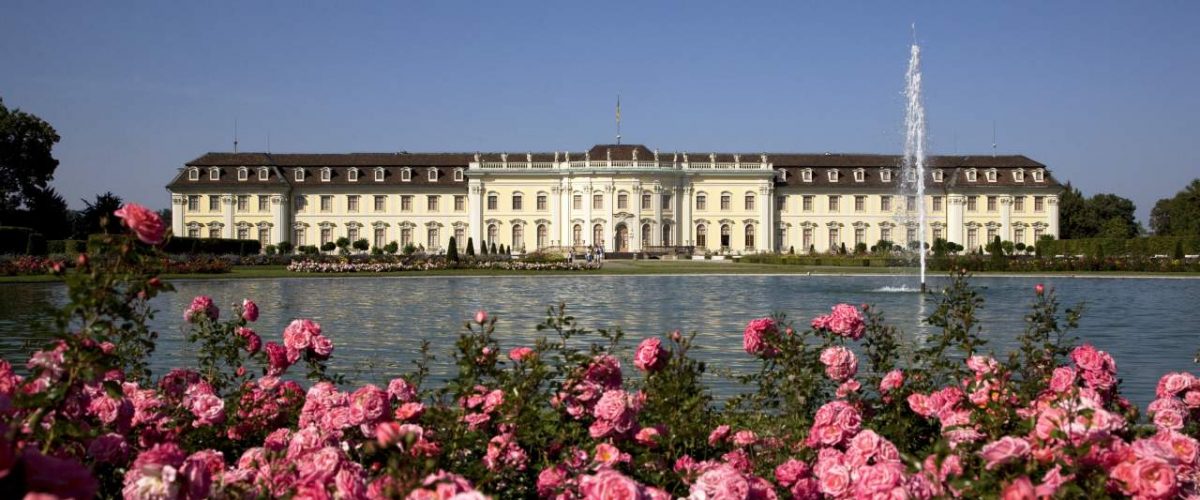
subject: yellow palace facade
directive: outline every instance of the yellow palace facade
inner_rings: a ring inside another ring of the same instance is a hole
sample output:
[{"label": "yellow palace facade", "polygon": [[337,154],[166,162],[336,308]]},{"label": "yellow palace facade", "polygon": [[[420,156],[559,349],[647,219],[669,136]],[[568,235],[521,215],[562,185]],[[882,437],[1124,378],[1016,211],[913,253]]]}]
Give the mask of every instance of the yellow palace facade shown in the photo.
[{"label": "yellow palace facade", "polygon": [[1057,236],[1059,184],[1044,165],[1023,156],[931,156],[926,171],[924,200],[905,195],[901,185],[918,181],[901,168],[901,158],[890,155],[758,153],[748,154],[680,152],[664,153],[639,145],[597,145],[584,152],[519,153],[365,153],[329,154],[209,153],[185,164],[167,187],[172,197],[172,230],[178,236],[257,239],[266,244],[320,245],[344,237],[380,246],[394,241],[440,252],[454,236],[461,250],[469,240],[507,246],[517,252],[600,245],[610,252],[740,253],[825,251],[840,246],[873,245],[881,239],[905,245],[918,239],[917,203],[925,204],[927,240],[941,237],[974,250],[998,236],[1003,240],[1031,244],[1043,235]]}]

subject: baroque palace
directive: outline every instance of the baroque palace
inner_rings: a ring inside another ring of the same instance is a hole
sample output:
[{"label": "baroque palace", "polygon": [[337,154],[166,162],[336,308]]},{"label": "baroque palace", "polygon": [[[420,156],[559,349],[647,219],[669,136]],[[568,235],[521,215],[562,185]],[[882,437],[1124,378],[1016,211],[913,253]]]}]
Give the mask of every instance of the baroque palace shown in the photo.
[{"label": "baroque palace", "polygon": [[257,239],[266,244],[320,245],[343,237],[382,246],[394,241],[440,252],[454,236],[461,250],[469,238],[525,251],[599,245],[611,252],[822,252],[840,246],[873,245],[881,239],[904,245],[918,240],[917,203],[925,204],[928,242],[939,237],[975,250],[998,236],[1003,240],[1031,244],[1044,235],[1058,235],[1058,196],[1062,188],[1043,164],[1023,156],[935,156],[927,161],[924,200],[903,194],[902,185],[916,180],[902,169],[899,156],[854,154],[800,154],[660,153],[639,145],[598,145],[585,152],[521,153],[367,153],[327,154],[209,153],[185,164],[167,187],[172,195],[172,229],[176,236]]}]

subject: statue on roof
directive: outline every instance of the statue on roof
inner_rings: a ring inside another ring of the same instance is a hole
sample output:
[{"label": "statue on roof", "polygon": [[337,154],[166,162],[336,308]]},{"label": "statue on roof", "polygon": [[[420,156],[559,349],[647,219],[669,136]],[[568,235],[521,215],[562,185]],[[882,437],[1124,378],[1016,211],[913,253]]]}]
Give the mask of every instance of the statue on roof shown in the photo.
[{"label": "statue on roof", "polygon": [[639,159],[637,158],[638,154],[638,150],[636,147],[632,149],[632,160],[635,162]]},{"label": "statue on roof", "polygon": [[653,151],[653,156],[654,160],[656,163],[659,162],[659,152],[657,148]]}]

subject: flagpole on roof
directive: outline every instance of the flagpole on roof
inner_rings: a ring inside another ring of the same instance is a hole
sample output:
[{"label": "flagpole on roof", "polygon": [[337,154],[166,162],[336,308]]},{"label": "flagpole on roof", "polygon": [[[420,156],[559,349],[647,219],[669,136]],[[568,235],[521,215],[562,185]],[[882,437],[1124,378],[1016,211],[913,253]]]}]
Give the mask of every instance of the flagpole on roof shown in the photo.
[{"label": "flagpole on roof", "polygon": [[616,111],[616,130],[617,132],[616,137],[616,141],[617,145],[621,145],[621,136],[620,127],[621,121],[620,98],[619,92],[617,96]]}]

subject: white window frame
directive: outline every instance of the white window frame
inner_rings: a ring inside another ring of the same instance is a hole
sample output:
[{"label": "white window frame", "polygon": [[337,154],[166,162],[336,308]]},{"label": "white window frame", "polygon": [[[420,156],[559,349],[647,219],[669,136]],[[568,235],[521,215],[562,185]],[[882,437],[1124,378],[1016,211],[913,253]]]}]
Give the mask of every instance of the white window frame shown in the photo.
[{"label": "white window frame", "polygon": [[385,170],[380,167],[375,169],[374,179],[376,182],[380,182],[384,181],[385,177]]},{"label": "white window frame", "polygon": [[331,179],[331,174],[332,170],[328,167],[323,167],[321,171],[321,182],[329,182]]},{"label": "white window frame", "polygon": [[428,180],[431,182],[437,182],[439,176],[437,168],[430,168],[428,172]]},{"label": "white window frame", "polygon": [[200,177],[198,168],[190,168],[188,174],[188,181],[198,181]]},{"label": "white window frame", "polygon": [[209,169],[209,179],[213,181],[219,180],[220,174],[220,169],[217,167],[213,167]]},{"label": "white window frame", "polygon": [[882,168],[880,172],[880,177],[881,181],[886,183],[891,181],[892,175],[891,169],[886,168]]},{"label": "white window frame", "polygon": [[453,180],[456,182],[460,182],[464,180],[464,174],[463,169],[459,168],[454,170],[454,175]]},{"label": "white window frame", "polygon": [[305,171],[301,168],[297,168],[294,172],[294,181],[299,182],[303,182],[305,179]]},{"label": "white window frame", "polygon": [[265,181],[269,180],[269,169],[265,167],[258,168],[258,179],[261,181]]},{"label": "white window frame", "polygon": [[939,183],[943,182],[944,178],[944,171],[940,169],[935,169],[932,174],[933,181]]},{"label": "white window frame", "polygon": [[856,183],[860,183],[865,181],[865,173],[864,169],[859,168],[854,171],[854,179]]},{"label": "white window frame", "polygon": [[977,182],[977,170],[973,168],[966,171],[966,180],[969,182]]},{"label": "white window frame", "polygon": [[1033,178],[1035,182],[1044,182],[1044,169],[1037,169],[1033,171]]},{"label": "white window frame", "polygon": [[359,173],[357,168],[350,168],[347,173],[348,181],[351,182],[358,182]]},{"label": "white window frame", "polygon": [[1019,168],[1013,171],[1013,176],[1014,182],[1023,183],[1024,181],[1024,169]]},{"label": "white window frame", "polygon": [[801,171],[801,177],[802,181],[807,183],[811,183],[813,176],[812,177],[813,172],[811,168],[807,168]]},{"label": "white window frame", "polygon": [[839,172],[837,169],[832,169],[827,172],[828,181],[832,183],[838,182]]},{"label": "white window frame", "polygon": [[407,168],[401,169],[401,182],[411,182],[411,169]]},{"label": "white window frame", "polygon": [[997,170],[993,168],[986,171],[985,176],[988,183],[993,183],[997,181]]},{"label": "white window frame", "polygon": [[237,178],[239,182],[248,180],[248,169],[245,167],[239,167],[238,170]]}]

